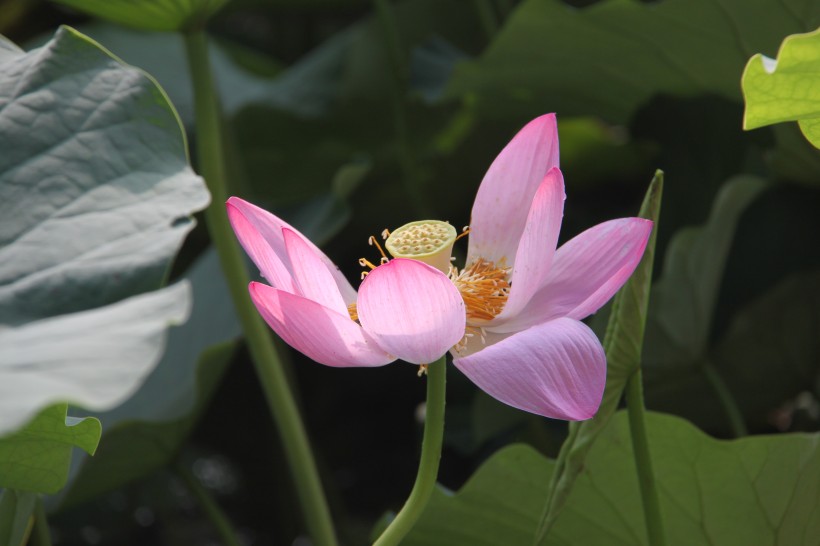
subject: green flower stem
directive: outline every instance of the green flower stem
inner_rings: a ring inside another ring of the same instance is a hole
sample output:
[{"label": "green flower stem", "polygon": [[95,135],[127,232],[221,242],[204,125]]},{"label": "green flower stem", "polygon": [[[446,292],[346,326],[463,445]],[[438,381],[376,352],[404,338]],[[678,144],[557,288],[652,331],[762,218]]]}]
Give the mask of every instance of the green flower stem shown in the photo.
[{"label": "green flower stem", "polygon": [[712,364],[707,361],[702,367],[703,372],[707,380],[717,395],[726,413],[735,437],[740,438],[748,435],[748,431],[742,413],[728,387]]},{"label": "green flower stem", "polygon": [[219,102],[214,89],[205,36],[201,30],[185,34],[186,49],[194,89],[197,147],[201,173],[207,182],[213,201],[205,212],[208,229],[219,256],[257,374],[281,438],[308,530],[316,546],[335,546],[337,542],[330,514],[306,432],[280,360],[272,343],[269,330],[250,300],[247,290],[249,279],[239,247],[235,240],[224,206],[227,196]]},{"label": "green flower stem", "polygon": [[653,472],[646,425],[641,371],[639,367],[630,377],[627,383],[625,391],[633,449],[640,486],[640,490],[648,538],[650,546],[665,546],[666,542],[658,494]]},{"label": "green flower stem", "polygon": [[197,500],[202,510],[214,526],[222,542],[226,546],[242,546],[229,519],[197,477],[193,475],[189,468],[179,460],[174,464],[174,470],[189,491]]},{"label": "green flower stem", "polygon": [[373,546],[396,546],[407,535],[422,514],[436,483],[443,441],[445,405],[446,377],[446,355],[427,367],[427,396],[424,429],[420,462],[415,483],[407,500],[398,514],[375,542]]},{"label": "green flower stem", "polygon": [[52,545],[49,527],[43,504],[42,499],[38,498],[35,505],[34,516],[34,522],[30,538],[30,544],[33,546],[50,546]]}]

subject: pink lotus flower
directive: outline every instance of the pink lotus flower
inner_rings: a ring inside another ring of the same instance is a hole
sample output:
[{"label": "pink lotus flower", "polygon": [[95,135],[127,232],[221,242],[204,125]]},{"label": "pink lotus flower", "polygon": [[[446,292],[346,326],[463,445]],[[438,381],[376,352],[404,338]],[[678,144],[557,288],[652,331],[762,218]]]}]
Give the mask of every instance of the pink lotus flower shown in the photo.
[{"label": "pink lotus flower", "polygon": [[627,218],[604,222],[576,236],[555,251],[563,213],[564,185],[559,163],[557,127],[554,113],[540,117],[527,124],[500,153],[485,175],[473,206],[466,268],[455,276],[454,282],[465,297],[468,339],[452,351],[456,367],[487,393],[510,406],[545,416],[570,420],[588,419],[596,413],[602,397],[606,376],[606,358],[596,334],[580,320],[597,311],[625,283],[641,259],[652,228],[651,220]]},{"label": "pink lotus flower", "polygon": [[[250,295],[265,320],[287,343],[318,362],[332,366],[380,366],[399,358],[417,364],[431,363],[450,349],[455,366],[488,394],[513,407],[552,418],[579,420],[593,417],[601,401],[606,377],[606,358],[596,335],[580,320],[598,310],[625,283],[641,259],[651,230],[652,222],[637,218],[614,219],[585,231],[556,250],[565,197],[563,179],[558,166],[558,138],[554,113],[535,119],[522,129],[497,157],[483,179],[473,207],[466,267],[445,272],[453,241],[435,221],[413,223],[394,231],[386,244],[396,258],[369,271],[358,294],[328,258],[302,235],[275,216],[234,196],[227,202],[228,214],[238,238],[271,286],[251,282]],[[418,244],[407,234],[415,231],[425,238]]]},{"label": "pink lotus flower", "polygon": [[436,360],[463,337],[465,329],[465,307],[457,289],[444,274],[423,262],[407,259],[395,259],[371,271],[358,294],[327,256],[295,229],[273,215],[239,198],[231,197],[227,202],[227,211],[233,228],[240,242],[271,286],[256,282],[249,284],[250,295],[259,312],[274,331],[290,345],[317,362],[334,367],[381,366],[400,358],[412,363],[425,364]]}]

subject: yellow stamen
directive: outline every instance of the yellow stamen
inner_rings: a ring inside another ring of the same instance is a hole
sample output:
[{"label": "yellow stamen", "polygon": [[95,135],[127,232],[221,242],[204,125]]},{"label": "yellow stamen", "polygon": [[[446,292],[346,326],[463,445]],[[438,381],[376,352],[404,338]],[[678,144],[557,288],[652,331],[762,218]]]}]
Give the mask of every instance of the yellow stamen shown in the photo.
[{"label": "yellow stamen", "polygon": [[375,269],[377,267],[365,258],[361,258],[357,261],[361,267],[367,267],[371,270]]},{"label": "yellow stamen", "polygon": [[427,375],[428,371],[428,365],[426,364],[421,364],[418,371],[417,375],[418,377],[422,377],[423,375]]},{"label": "yellow stamen", "polygon": [[463,354],[470,340],[475,337],[479,337],[483,345],[485,342],[485,333],[483,328],[479,326],[468,325],[465,328],[465,336],[452,348],[456,353]]},{"label": "yellow stamen", "polygon": [[451,268],[450,277],[453,282],[460,292],[465,304],[467,321],[479,324],[491,320],[501,312],[509,296],[510,284],[508,280],[511,268],[499,266],[492,262],[480,258],[459,273],[455,267]]},{"label": "yellow stamen", "polygon": [[462,228],[462,233],[457,236],[455,240],[457,241],[463,237],[467,236],[470,232],[469,226],[464,226],[463,230]]},{"label": "yellow stamen", "polygon": [[348,304],[347,309],[350,317],[354,322],[358,322],[359,318],[358,319],[357,307],[356,303],[353,303],[349,305]]},{"label": "yellow stamen", "polygon": [[374,236],[370,236],[368,240],[368,244],[372,246],[375,245],[381,255],[381,262],[382,264],[390,260],[387,257],[385,252]]}]

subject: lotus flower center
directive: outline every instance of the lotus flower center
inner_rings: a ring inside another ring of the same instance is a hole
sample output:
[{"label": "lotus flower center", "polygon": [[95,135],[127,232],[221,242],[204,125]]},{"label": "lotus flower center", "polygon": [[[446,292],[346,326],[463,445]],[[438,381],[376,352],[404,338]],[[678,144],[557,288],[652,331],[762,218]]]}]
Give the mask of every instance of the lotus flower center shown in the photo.
[{"label": "lotus flower center", "polygon": [[509,279],[511,268],[479,258],[470,265],[459,272],[456,268],[452,268],[450,275],[451,280],[458,289],[465,303],[467,324],[479,326],[491,320],[501,312],[509,296],[510,286]]},{"label": "lotus flower center", "polygon": [[406,258],[418,260],[432,266],[446,274],[450,272],[450,259],[453,245],[457,237],[456,229],[450,223],[434,220],[423,220],[406,224],[393,231],[386,240],[385,245],[388,252],[395,258]]}]

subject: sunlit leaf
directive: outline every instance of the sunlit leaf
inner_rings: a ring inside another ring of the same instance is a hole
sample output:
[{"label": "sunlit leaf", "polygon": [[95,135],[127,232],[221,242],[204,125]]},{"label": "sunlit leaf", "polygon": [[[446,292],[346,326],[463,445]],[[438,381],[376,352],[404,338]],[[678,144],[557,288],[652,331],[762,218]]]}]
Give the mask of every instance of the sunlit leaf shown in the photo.
[{"label": "sunlit leaf", "polygon": [[180,245],[194,224],[189,215],[207,205],[209,197],[201,179],[188,167],[186,146],[178,118],[163,92],[141,71],[124,65],[88,38],[69,28],[61,28],[49,43],[29,53],[4,47],[0,62],[0,131],[11,143],[0,157],[0,432],[0,447],[4,468],[0,485],[52,493],[64,484],[73,444],[93,453],[100,435],[98,420],[65,418],[65,403],[102,411],[121,403],[136,390],[162,356],[167,329],[188,319],[191,291],[185,282],[158,290]]},{"label": "sunlit leaf", "polygon": [[776,60],[758,54],[750,59],[742,76],[742,86],[746,102],[746,110],[744,118],[744,129],[751,129],[786,121],[798,121],[801,129],[806,137],[815,147],[820,148],[820,29],[810,33],[789,36],[783,41]]},{"label": "sunlit leaf", "polygon": [[4,63],[7,59],[11,59],[22,53],[22,50],[4,36],[0,35],[0,63]]},{"label": "sunlit leaf", "polygon": [[0,361],[0,434],[5,434],[23,425],[42,408],[58,402],[66,402],[93,410],[104,410],[119,404],[135,391],[163,355],[167,327],[185,322],[189,314],[190,290],[187,283],[179,283],[170,287],[140,295],[100,308],[30,322],[24,325],[0,329],[0,347],[3,357]]},{"label": "sunlit leaf", "polygon": [[185,277],[191,283],[193,299],[191,318],[183,325],[170,331],[166,349],[161,360],[136,393],[122,404],[111,410],[93,414],[102,421],[105,430],[98,453],[93,457],[78,457],[73,460],[70,481],[58,500],[62,506],[74,503],[119,486],[162,467],[177,453],[217,385],[235,349],[235,340],[240,334],[240,328],[215,252],[211,249],[193,265]]},{"label": "sunlit leaf", "polygon": [[140,292],[157,288],[166,276],[170,263],[193,224],[189,214],[206,206],[210,198],[201,179],[189,168],[184,137],[176,113],[154,81],[137,69],[123,65],[89,39],[64,26],[45,47],[6,58],[0,66],[0,131],[9,144],[0,155],[0,323],[12,324],[105,305]]}]

